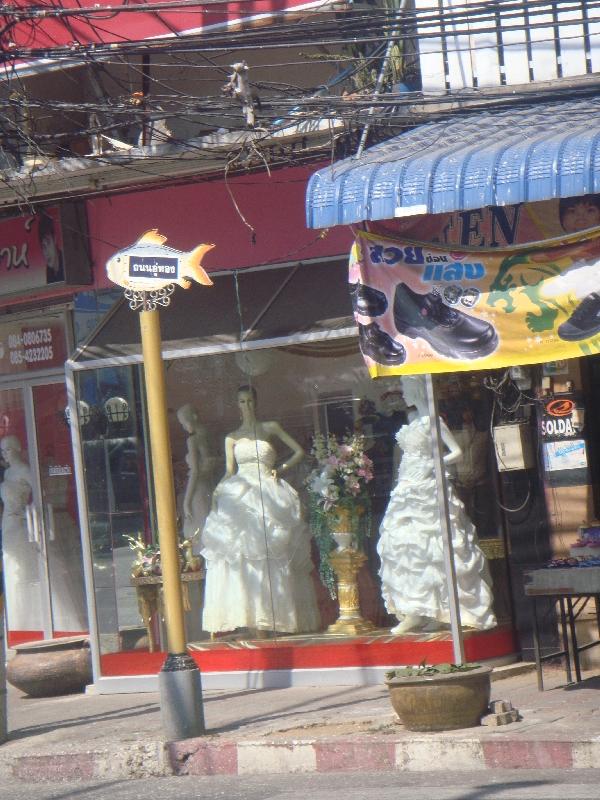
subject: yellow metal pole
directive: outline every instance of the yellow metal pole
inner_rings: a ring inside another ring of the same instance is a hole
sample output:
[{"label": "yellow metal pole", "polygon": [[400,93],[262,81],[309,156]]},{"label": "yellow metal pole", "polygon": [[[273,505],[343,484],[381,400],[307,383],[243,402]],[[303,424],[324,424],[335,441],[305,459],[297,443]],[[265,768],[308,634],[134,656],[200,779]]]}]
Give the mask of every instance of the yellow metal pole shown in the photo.
[{"label": "yellow metal pole", "polygon": [[186,640],[178,548],[175,494],[172,473],[172,462],[167,413],[165,372],[162,357],[159,313],[157,309],[140,311],[141,336],[152,461],[153,480],[155,495],[163,585],[164,611],[169,653],[181,654],[186,652]]}]

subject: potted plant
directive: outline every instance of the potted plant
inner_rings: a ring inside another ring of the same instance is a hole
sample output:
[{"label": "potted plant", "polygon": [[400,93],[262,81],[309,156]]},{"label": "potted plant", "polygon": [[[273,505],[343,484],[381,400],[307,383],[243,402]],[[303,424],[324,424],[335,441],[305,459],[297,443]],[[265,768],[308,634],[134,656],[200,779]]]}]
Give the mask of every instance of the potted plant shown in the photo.
[{"label": "potted plant", "polygon": [[386,673],[385,680],[393,707],[405,728],[414,731],[439,731],[478,726],[483,715],[487,713],[490,700],[490,683],[491,667],[477,664],[449,664],[426,665],[423,661],[419,666],[391,670]]},{"label": "potted plant", "polygon": [[371,459],[364,453],[365,438],[358,434],[344,436],[339,442],[332,434],[326,437],[318,433],[314,438],[311,453],[316,465],[306,479],[310,500],[310,525],[319,553],[319,572],[321,579],[334,599],[336,595],[336,578],[329,559],[330,553],[335,549],[362,548],[364,537],[370,535],[370,500],[366,486],[373,479],[373,465]]}]

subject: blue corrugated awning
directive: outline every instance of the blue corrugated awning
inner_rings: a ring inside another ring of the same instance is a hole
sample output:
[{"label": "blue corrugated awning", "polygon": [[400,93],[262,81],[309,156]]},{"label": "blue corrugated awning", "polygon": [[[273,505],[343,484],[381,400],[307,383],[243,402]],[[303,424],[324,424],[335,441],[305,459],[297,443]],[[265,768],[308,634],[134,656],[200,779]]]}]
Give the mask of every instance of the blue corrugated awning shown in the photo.
[{"label": "blue corrugated awning", "polygon": [[316,172],[308,182],[306,206],[308,227],[314,228],[427,213],[437,213],[582,195],[600,191],[600,98],[594,97],[559,103],[539,103],[497,112],[481,112],[451,117],[418,127],[365,151],[361,156],[348,158]]}]

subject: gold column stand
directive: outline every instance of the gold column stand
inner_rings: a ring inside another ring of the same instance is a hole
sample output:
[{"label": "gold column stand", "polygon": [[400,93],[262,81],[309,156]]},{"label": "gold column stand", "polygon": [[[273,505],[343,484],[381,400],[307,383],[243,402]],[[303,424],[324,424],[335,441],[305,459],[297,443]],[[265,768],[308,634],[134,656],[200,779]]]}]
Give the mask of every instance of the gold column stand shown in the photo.
[{"label": "gold column stand", "polygon": [[374,625],[367,620],[363,619],[360,613],[359,592],[358,588],[357,575],[360,569],[367,559],[366,554],[351,547],[332,552],[329,557],[331,565],[337,577],[337,590],[340,612],[338,620],[327,628],[326,633],[338,635],[356,635],[370,632],[374,630]]},{"label": "gold column stand", "polygon": [[[151,575],[149,576],[131,576],[131,583],[136,589],[139,612],[147,631],[148,647],[150,653],[156,652],[156,643],[154,633],[153,621],[155,617],[164,619],[163,610],[164,606],[163,597],[163,575]],[[193,572],[180,573],[182,601],[184,613],[191,611],[188,582],[202,581],[205,577],[205,569]]]}]

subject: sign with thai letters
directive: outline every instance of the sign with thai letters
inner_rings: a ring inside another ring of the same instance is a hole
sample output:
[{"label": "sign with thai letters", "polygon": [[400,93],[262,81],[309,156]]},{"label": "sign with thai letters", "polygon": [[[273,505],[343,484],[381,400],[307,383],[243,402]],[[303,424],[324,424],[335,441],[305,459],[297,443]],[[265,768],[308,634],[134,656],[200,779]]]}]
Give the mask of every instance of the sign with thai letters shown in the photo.
[{"label": "sign with thai letters", "polygon": [[397,240],[358,230],[350,258],[349,284],[362,352],[373,377],[398,374],[435,373],[496,368],[553,361],[600,352],[600,238],[597,233],[575,234],[551,245],[538,244],[507,249],[461,249]]}]

